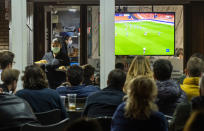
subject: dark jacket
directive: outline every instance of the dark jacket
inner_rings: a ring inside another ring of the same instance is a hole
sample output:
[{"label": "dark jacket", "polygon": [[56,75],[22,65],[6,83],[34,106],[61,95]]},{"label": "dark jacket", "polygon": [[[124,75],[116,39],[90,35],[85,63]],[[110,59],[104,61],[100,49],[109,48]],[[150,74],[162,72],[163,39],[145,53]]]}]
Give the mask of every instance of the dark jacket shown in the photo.
[{"label": "dark jacket", "polygon": [[20,127],[27,123],[33,122],[37,122],[37,119],[33,113],[31,108],[28,103],[24,100],[14,95],[6,93],[0,93],[0,130],[5,129],[11,128]]},{"label": "dark jacket", "polygon": [[180,86],[178,85],[176,81],[172,80],[168,80],[164,81],[156,81],[156,84],[158,88],[158,93],[157,100],[156,102],[159,108],[159,111],[165,114],[165,115],[169,115],[172,116],[175,109],[178,103],[179,103],[187,101],[187,97],[185,93],[181,90]]},{"label": "dark jacket", "polygon": [[62,48],[61,49],[62,53],[66,54],[67,56],[68,54],[67,45],[64,41],[62,44]]},{"label": "dark jacket", "polygon": [[158,112],[154,112],[151,114],[149,119],[145,120],[139,120],[125,117],[124,112],[125,103],[123,103],[119,105],[115,113],[114,113],[111,127],[111,131],[154,131],[167,131],[168,129],[168,125],[165,117],[162,113]]},{"label": "dark jacket", "polygon": [[108,116],[113,116],[113,114],[115,111],[118,105],[122,103],[124,95],[125,95],[122,91],[114,89],[115,88],[108,87],[106,88],[105,88],[101,91],[95,93],[89,96],[87,99],[84,112],[83,111],[83,116],[91,117]]},{"label": "dark jacket", "polygon": [[174,113],[173,118],[170,124],[170,129],[168,130],[173,131],[182,131],[186,122],[190,116],[191,112],[195,110],[204,109],[204,96],[198,97],[196,97],[191,100],[191,102],[180,103],[177,107]]},{"label": "dark jacket", "polygon": [[66,96],[68,94],[77,94],[77,98],[82,98],[87,97],[91,94],[100,90],[100,89],[95,86],[89,85],[91,86],[80,85],[78,86],[74,86],[70,87],[66,86],[61,86],[56,89],[57,92],[62,96]]},{"label": "dark jacket", "polygon": [[38,90],[24,89],[20,90],[15,94],[18,96],[26,100],[30,105],[35,113],[44,112],[55,109],[61,109],[62,113],[62,119],[66,118],[67,116],[67,114],[64,106],[59,95],[55,90],[47,88],[43,88],[43,89]]}]

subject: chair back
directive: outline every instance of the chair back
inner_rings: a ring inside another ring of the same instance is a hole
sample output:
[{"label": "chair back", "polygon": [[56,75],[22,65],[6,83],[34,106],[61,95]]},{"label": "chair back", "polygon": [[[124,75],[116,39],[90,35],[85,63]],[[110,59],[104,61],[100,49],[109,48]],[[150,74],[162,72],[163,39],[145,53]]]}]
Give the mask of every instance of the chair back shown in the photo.
[{"label": "chair back", "polygon": [[42,125],[48,125],[57,123],[61,121],[62,120],[61,115],[61,110],[59,109],[53,109],[55,110],[46,111],[48,112],[35,113],[35,115],[39,121]]},{"label": "chair back", "polygon": [[110,131],[111,129],[111,127],[112,117],[106,116],[102,117],[100,117],[94,118],[92,119],[96,119],[98,121],[102,128],[102,131]]},{"label": "chair back", "polygon": [[165,116],[168,123],[169,124],[170,124],[173,118],[174,117],[167,115],[163,115]]},{"label": "chair back", "polygon": [[64,131],[65,127],[68,125],[69,121],[68,117],[67,119],[65,119],[61,121],[58,123],[50,125],[39,125],[29,124],[25,124],[25,125],[21,127],[21,131]]}]

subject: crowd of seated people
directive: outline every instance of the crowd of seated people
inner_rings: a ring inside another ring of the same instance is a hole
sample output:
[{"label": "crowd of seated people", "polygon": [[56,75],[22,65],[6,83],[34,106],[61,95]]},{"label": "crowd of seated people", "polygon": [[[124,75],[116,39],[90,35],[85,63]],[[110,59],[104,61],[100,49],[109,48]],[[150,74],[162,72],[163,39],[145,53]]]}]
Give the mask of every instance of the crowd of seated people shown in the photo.
[{"label": "crowd of seated people", "polygon": [[[67,80],[67,84],[54,89],[48,84],[46,71],[49,70],[50,63],[58,66],[54,69],[60,69],[58,64],[62,61],[55,56],[59,53],[60,44],[56,41],[52,44],[53,61],[51,62],[46,61],[43,68],[38,62],[37,65],[30,65],[26,67],[22,79],[23,85],[23,89],[16,91],[19,74],[20,73],[17,69],[12,69],[13,60],[15,55],[9,51],[4,51],[0,52],[1,79],[0,90],[0,119],[1,125],[0,129],[10,130],[12,128],[19,128],[26,124],[31,122],[36,124],[40,124],[34,113],[38,113],[57,109],[61,109],[61,118],[64,119],[69,116],[63,103],[60,96],[67,96],[67,94],[77,94],[77,98],[86,98],[86,103],[82,115],[91,119],[101,117],[112,117],[111,131],[134,130],[149,130],[168,131],[168,124],[165,117],[166,115],[174,117],[169,124],[169,130],[175,131],[179,131],[183,129],[187,120],[190,116],[192,112],[203,108],[204,84],[204,76],[202,76],[204,61],[198,57],[192,57],[187,61],[186,74],[184,81],[180,84],[171,79],[172,67],[171,62],[167,60],[161,59],[156,60],[151,68],[149,60],[146,56],[137,56],[133,59],[127,74],[122,70],[121,65],[109,73],[107,83],[107,88],[95,86],[94,69],[91,65],[86,65],[82,66],[74,65],[64,68],[66,72],[63,79]],[[75,123],[71,123],[66,130],[78,130],[74,128],[80,124]],[[90,125],[95,125],[90,120]],[[191,127],[190,126],[186,126],[186,130]],[[186,124],[190,125],[193,124],[189,122]]]},{"label": "crowd of seated people", "polygon": [[[0,124],[1,122],[0,130],[7,131],[19,131],[21,126],[22,126],[27,123],[34,122],[34,123],[38,123],[38,121],[34,114],[32,108],[31,110],[30,106],[26,100],[20,98],[13,94],[12,93],[16,93],[15,92],[16,88],[18,79],[19,71],[14,69],[10,69],[12,68],[13,60],[15,55],[12,52],[8,51],[1,51],[0,54],[0,63],[2,72],[1,73],[1,80],[3,80],[3,83],[1,83],[0,90]],[[10,91],[13,92],[11,93],[10,94]]]}]

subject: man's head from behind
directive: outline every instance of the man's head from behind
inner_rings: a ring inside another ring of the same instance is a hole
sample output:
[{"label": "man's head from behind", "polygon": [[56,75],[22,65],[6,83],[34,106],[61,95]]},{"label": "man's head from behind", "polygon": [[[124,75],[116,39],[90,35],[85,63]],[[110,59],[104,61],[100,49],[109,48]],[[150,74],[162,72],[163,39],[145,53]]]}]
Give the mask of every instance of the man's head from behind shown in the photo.
[{"label": "man's head from behind", "polygon": [[3,68],[3,70],[7,68],[12,68],[13,60],[15,55],[13,55],[15,54],[7,50],[0,52],[0,65],[2,70]]},{"label": "man's head from behind", "polygon": [[187,75],[190,77],[200,77],[203,70],[204,63],[203,62],[200,58],[194,57],[192,57],[188,60],[187,65]]},{"label": "man's head from behind", "polygon": [[83,79],[83,70],[80,66],[76,65],[74,65],[70,67],[67,71],[68,80],[72,86],[76,86],[80,85]]},{"label": "man's head from behind", "polygon": [[108,77],[108,81],[107,82],[108,86],[114,88],[118,90],[122,90],[123,87],[126,80],[126,75],[123,71],[119,69],[114,69],[116,70],[112,70],[109,74]]},{"label": "man's head from behind", "polygon": [[163,81],[167,80],[171,78],[171,74],[173,69],[173,67],[170,61],[165,59],[159,59],[155,61],[153,65],[153,70],[155,79],[160,80],[158,81]]},{"label": "man's head from behind", "polygon": [[119,62],[120,63],[116,63],[115,65],[115,69],[120,69],[124,71],[125,67],[124,64]]},{"label": "man's head from behind", "polygon": [[92,65],[88,64],[86,66],[85,64],[83,68],[84,70],[84,83],[87,84],[85,83],[90,81],[93,82],[94,80],[94,73],[95,69]]},{"label": "man's head from behind", "polygon": [[20,73],[19,70],[15,69],[8,69],[10,68],[3,70],[2,74],[1,75],[1,79],[4,83],[6,86],[10,86],[10,89],[8,89],[14,92],[16,88],[18,79]]}]

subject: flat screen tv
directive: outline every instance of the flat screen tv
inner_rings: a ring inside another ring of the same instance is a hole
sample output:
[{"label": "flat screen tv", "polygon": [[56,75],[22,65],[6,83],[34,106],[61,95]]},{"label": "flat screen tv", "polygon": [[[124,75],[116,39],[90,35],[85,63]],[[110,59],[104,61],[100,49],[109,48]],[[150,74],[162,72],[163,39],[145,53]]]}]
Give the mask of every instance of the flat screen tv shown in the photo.
[{"label": "flat screen tv", "polygon": [[116,13],[115,16],[115,55],[174,55],[175,41],[175,12],[145,12],[139,13]]}]

